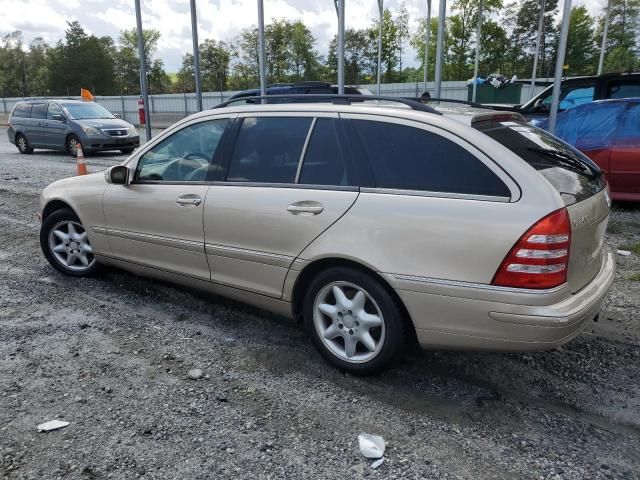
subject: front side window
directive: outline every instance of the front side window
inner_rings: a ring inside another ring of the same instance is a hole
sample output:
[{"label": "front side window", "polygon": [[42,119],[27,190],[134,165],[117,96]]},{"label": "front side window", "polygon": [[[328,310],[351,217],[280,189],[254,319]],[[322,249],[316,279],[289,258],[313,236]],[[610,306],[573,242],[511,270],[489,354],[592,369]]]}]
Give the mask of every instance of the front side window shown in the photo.
[{"label": "front side window", "polygon": [[338,140],[336,129],[335,120],[327,118],[317,118],[305,153],[300,173],[298,183],[303,184],[338,186],[346,186],[354,184]]},{"label": "front side window", "polygon": [[50,103],[48,107],[47,114],[47,119],[52,120],[54,115],[62,115],[62,111],[60,107],[56,104]]},{"label": "front side window", "polygon": [[306,117],[257,117],[255,118],[245,118],[240,129],[233,152],[227,176],[227,181],[234,182],[288,183],[294,183],[298,166],[304,145],[312,120]]},{"label": "front side window", "polygon": [[465,149],[439,134],[408,126],[365,120],[353,121],[372,168],[376,187],[393,189],[416,190],[460,194],[510,197],[510,189],[485,164]]},{"label": "front side window", "polygon": [[176,132],[156,145],[144,154],[139,160],[134,178],[135,181],[167,181],[176,182],[204,181],[208,179],[210,170],[218,168],[217,163],[211,163],[229,121],[228,119],[216,119],[190,125]]},{"label": "front side window", "polygon": [[[582,85],[584,86],[565,87],[561,89],[559,107],[560,110],[567,110],[586,103],[592,102],[594,97],[595,85]],[[549,111],[551,107],[552,97],[552,90],[549,90],[548,95],[543,99],[542,103]]]}]

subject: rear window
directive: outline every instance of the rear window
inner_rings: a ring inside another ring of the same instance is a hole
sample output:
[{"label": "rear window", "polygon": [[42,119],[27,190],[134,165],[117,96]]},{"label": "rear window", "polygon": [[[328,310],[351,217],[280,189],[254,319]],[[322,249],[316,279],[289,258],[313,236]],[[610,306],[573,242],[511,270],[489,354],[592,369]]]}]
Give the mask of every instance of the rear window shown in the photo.
[{"label": "rear window", "polygon": [[475,128],[483,132],[515,153],[546,178],[559,193],[567,206],[579,202],[592,196],[603,189],[606,184],[601,170],[587,157],[579,151],[545,131],[536,127],[523,123],[511,121],[496,122],[492,121],[474,123]]},{"label": "rear window", "polygon": [[31,105],[29,104],[18,104],[15,108],[13,113],[13,117],[25,118],[29,118],[30,116]]}]

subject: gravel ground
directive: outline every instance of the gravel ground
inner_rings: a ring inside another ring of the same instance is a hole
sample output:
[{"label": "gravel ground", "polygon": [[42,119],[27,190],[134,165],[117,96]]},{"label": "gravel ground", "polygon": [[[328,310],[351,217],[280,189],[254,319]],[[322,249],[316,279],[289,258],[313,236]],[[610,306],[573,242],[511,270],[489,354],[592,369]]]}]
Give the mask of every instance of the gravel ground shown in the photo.
[{"label": "gravel ground", "polygon": [[[97,279],[64,278],[46,263],[39,250],[36,211],[39,193],[48,183],[75,173],[74,161],[66,155],[48,152],[23,155],[2,139],[0,151],[0,479],[45,479],[364,478],[559,479],[640,478],[640,281],[631,279],[640,272],[640,255],[618,256],[619,273],[600,319],[572,343],[551,352],[511,354],[412,351],[399,367],[377,377],[359,378],[337,372],[323,362],[295,323],[230,301],[110,270]],[[616,248],[640,243],[640,205],[615,207],[608,242]],[[387,441],[386,462],[375,471],[358,451],[357,436],[361,431],[382,435]],[[90,173],[121,161],[125,156],[102,154],[88,158]],[[38,434],[36,425],[54,418],[70,422],[66,429]],[[195,367],[204,375],[195,381],[186,376]]]}]

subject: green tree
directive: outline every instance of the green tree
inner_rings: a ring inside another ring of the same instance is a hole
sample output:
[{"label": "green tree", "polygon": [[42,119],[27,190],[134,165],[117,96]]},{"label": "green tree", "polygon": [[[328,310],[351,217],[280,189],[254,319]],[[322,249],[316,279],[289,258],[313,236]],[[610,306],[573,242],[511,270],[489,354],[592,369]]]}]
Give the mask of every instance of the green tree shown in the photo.
[{"label": "green tree", "polygon": [[[633,71],[639,63],[638,58],[640,54],[640,0],[610,0],[610,21],[605,51],[604,72]],[[606,11],[603,9],[602,13],[597,22],[598,24],[595,40],[599,56],[602,38]]]},{"label": "green tree", "polygon": [[403,82],[402,61],[403,48],[405,43],[410,37],[409,24],[409,14],[404,3],[403,3],[395,20],[396,26],[396,42],[398,50],[398,62],[399,64],[398,81]]},{"label": "green tree", "polygon": [[48,63],[49,45],[40,37],[36,37],[30,44],[26,64],[26,76],[28,80],[29,88],[29,94],[35,96],[43,96],[47,95],[48,85]]},{"label": "green tree", "polygon": [[571,76],[582,75],[589,75],[595,73],[595,64],[594,53],[596,49],[594,41],[594,19],[589,14],[586,7],[582,6],[572,7],[570,19],[565,59],[564,63],[569,65],[569,69],[564,73]]},{"label": "green tree", "polygon": [[[117,77],[117,81],[120,92],[126,94],[136,94],[140,92],[140,63],[138,53],[138,37],[136,29],[122,30],[119,37],[117,48],[114,53],[115,69]],[[157,50],[157,46],[160,36],[160,32],[153,29],[145,29],[143,32],[143,48],[145,60],[145,67],[149,84],[151,89],[152,69],[155,69],[153,76],[156,88],[162,91],[163,87],[163,83],[168,77],[163,77],[164,69],[162,64],[156,64],[154,56]]]}]

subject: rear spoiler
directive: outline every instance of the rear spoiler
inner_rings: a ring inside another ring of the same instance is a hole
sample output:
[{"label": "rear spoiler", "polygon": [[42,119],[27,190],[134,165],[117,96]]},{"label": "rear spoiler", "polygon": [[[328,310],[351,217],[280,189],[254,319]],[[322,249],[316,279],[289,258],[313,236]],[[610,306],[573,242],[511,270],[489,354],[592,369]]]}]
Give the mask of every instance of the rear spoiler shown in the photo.
[{"label": "rear spoiler", "polygon": [[473,116],[471,121],[471,125],[474,126],[475,124],[487,122],[495,122],[510,121],[521,122],[526,123],[526,119],[519,113],[515,112],[500,111],[491,112],[478,114]]}]

